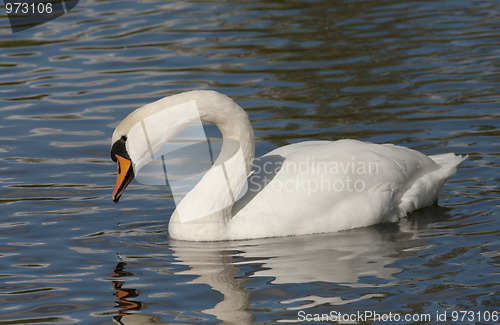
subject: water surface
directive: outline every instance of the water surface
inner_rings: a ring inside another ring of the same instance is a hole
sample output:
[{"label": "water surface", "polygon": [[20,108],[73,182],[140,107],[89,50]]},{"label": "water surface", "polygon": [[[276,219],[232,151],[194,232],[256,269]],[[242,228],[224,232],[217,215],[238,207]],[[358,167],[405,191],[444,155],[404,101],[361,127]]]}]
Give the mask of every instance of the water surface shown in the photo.
[{"label": "water surface", "polygon": [[[494,1],[392,1],[151,1],[81,1],[70,13],[39,27],[12,34],[5,15],[0,22],[0,324],[109,324],[114,323],[265,324],[300,322],[304,315],[374,311],[381,314],[432,315],[432,322],[445,313],[450,323],[454,311],[474,311],[474,320],[467,323],[490,323],[483,317],[500,309],[499,181],[500,89],[498,22],[500,18],[500,4]],[[257,157],[281,145],[312,139],[333,140],[347,138],[402,145],[429,154],[451,152],[470,155],[444,187],[438,205],[416,212],[401,222],[333,234],[219,243],[187,243],[168,238],[168,220],[175,204],[166,189],[132,183],[117,206],[111,200],[116,166],[109,160],[110,138],[116,124],[135,108],[161,97],[190,89],[214,89],[233,97],[248,113],[255,129]]]}]

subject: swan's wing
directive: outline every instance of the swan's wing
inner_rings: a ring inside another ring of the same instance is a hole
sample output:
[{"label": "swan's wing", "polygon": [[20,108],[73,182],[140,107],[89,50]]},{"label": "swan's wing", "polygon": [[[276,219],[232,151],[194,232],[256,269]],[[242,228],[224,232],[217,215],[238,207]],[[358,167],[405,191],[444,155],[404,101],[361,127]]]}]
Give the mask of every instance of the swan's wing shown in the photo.
[{"label": "swan's wing", "polygon": [[253,237],[253,233],[269,236],[290,235],[336,231],[371,225],[376,223],[395,221],[410,211],[420,208],[433,202],[446,179],[454,173],[453,168],[459,163],[461,158],[436,158],[436,161],[414,150],[393,145],[382,145],[350,140],[333,141],[315,141],[298,143],[279,148],[255,160],[254,172],[249,179],[249,191],[234,206],[230,232],[237,238]]}]

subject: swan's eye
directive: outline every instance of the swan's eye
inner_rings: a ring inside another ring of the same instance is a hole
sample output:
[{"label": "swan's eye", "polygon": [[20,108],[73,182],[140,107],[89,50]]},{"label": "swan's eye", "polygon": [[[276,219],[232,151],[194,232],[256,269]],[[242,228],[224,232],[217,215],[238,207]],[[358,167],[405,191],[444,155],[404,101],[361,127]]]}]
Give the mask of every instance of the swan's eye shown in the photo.
[{"label": "swan's eye", "polygon": [[118,156],[125,157],[123,158],[129,159],[129,157],[126,148],[126,136],[123,136],[113,144],[111,149],[110,154],[112,161],[117,162],[118,160]]}]

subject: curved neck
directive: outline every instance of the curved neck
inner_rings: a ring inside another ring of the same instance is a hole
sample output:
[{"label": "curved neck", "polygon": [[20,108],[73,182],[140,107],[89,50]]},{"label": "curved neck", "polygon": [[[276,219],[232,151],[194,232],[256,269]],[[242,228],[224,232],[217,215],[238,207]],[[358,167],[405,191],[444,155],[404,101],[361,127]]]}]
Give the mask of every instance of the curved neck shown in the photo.
[{"label": "curved neck", "polygon": [[[209,123],[217,126],[222,134],[223,139],[236,141],[241,147],[245,163],[246,173],[250,173],[254,156],[254,134],[246,112],[230,98],[215,91],[200,90],[183,93],[167,97],[141,107],[133,112],[118,125],[113,135],[112,144],[124,135],[128,137],[127,150],[134,164],[134,168],[140,169],[151,157],[156,155],[161,146],[172,138],[190,124],[197,122]],[[218,163],[227,156],[228,148],[224,143],[219,156]]]},{"label": "curved neck", "polygon": [[[209,240],[223,237],[226,222],[230,219],[232,206],[245,185],[252,166],[254,155],[254,134],[246,112],[229,97],[213,91],[193,91],[168,97],[142,107],[131,114],[130,119],[136,123],[129,128],[127,144],[131,159],[141,168],[151,156],[155,156],[162,145],[186,127],[194,122],[200,122],[214,124],[219,128],[223,138],[223,144],[219,155],[211,168],[182,200],[177,206],[170,220],[169,227],[169,234],[176,239],[203,240]],[[128,118],[122,122],[125,126],[120,125],[117,130],[121,127],[127,127],[126,122]],[[196,110],[196,115],[186,112]]]},{"label": "curved neck", "polygon": [[[202,122],[216,125],[219,129],[224,140],[233,140],[237,142],[241,149],[245,163],[246,172],[247,176],[251,171],[254,155],[254,133],[246,112],[230,98],[217,92],[207,91],[199,92],[194,90],[197,96],[201,95],[201,99],[196,101]],[[228,142],[224,141],[220,154],[215,164],[225,161],[231,153],[232,149],[228,147]]]}]

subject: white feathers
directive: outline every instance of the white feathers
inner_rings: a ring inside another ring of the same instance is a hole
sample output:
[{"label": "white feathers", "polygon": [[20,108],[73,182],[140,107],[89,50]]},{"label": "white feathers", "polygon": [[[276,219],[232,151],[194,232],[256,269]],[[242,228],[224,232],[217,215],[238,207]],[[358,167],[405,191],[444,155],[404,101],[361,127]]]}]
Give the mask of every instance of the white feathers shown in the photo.
[{"label": "white feathers", "polygon": [[[220,129],[225,142],[213,167],[182,200],[170,220],[169,233],[175,239],[201,241],[245,239],[330,232],[367,226],[382,222],[395,222],[410,212],[434,203],[445,181],[456,171],[456,166],[466,159],[451,153],[428,157],[414,150],[389,144],[382,145],[351,140],[302,142],[282,147],[254,160],[254,143],[253,132],[246,113],[233,101],[224,95],[210,91],[194,91],[166,98],[137,110],[124,120],[116,129],[113,140],[127,134],[129,143],[141,144],[133,128],[138,122],[156,114],[155,123],[150,123],[148,131],[149,141],[157,146],[170,138],[192,118],[178,110],[180,102],[194,102],[202,121],[216,124]],[[133,148],[132,163],[146,159],[143,155],[151,155],[146,148]],[[237,156],[228,144],[233,140],[239,144]],[[241,190],[246,182],[249,186],[247,191]]]}]

